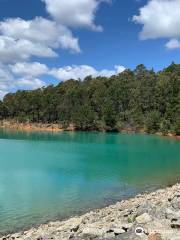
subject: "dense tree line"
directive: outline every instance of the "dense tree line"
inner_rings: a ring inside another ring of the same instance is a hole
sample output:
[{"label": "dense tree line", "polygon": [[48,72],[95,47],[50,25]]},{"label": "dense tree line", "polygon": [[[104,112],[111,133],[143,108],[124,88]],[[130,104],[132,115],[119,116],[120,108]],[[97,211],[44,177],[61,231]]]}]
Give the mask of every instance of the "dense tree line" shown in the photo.
[{"label": "dense tree line", "polygon": [[103,77],[92,78],[91,76],[87,77],[83,81],[70,79],[69,81],[59,83],[57,86],[50,86],[31,91],[18,91],[15,93],[8,93],[0,104],[0,119],[14,119],[21,122],[26,122],[59,123],[65,128],[71,124],[80,130],[96,130],[119,131],[126,129],[138,131],[143,129],[148,132],[161,132],[166,133],[170,132],[180,135],[180,129],[180,64],[173,64],[165,69],[157,73],[152,70],[148,70],[142,65],[137,66],[134,71],[127,69],[122,73],[109,78]]}]

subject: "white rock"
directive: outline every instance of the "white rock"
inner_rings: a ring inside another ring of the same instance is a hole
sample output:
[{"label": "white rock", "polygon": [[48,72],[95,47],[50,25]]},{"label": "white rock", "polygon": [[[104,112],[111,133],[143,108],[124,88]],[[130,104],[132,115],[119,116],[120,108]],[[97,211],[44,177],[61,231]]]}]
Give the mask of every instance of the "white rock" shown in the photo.
[{"label": "white rock", "polygon": [[108,229],[107,228],[103,228],[89,227],[85,227],[82,231],[83,234],[86,235],[87,235],[102,236],[107,233]]},{"label": "white rock", "polygon": [[180,240],[180,237],[172,237],[171,240]]},{"label": "white rock", "polygon": [[145,213],[137,217],[136,218],[136,222],[140,224],[144,224],[149,222],[153,220],[152,219],[150,215],[146,213]]},{"label": "white rock", "polygon": [[134,223],[124,223],[126,224],[122,224],[122,227],[126,229],[128,229],[132,228],[133,224]]},{"label": "white rock", "polygon": [[176,209],[176,211],[171,209],[172,208],[167,208],[166,211],[166,215],[168,219],[176,218],[180,219],[180,210],[177,211]]}]

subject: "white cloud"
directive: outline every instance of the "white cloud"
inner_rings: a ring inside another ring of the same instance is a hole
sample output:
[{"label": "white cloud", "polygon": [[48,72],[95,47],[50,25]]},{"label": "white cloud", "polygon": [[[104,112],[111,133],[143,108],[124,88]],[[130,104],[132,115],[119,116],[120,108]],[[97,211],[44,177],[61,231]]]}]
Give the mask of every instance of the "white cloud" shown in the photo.
[{"label": "white cloud", "polygon": [[69,27],[86,27],[90,28],[94,30],[101,31],[103,27],[95,25],[95,14],[97,10],[100,3],[104,1],[107,2],[109,1],[105,0],[69,0],[71,1],[65,0],[42,0],[46,5],[47,12],[59,23]]},{"label": "white cloud", "polygon": [[19,18],[11,18],[0,22],[0,61],[8,63],[12,62],[28,60],[33,56],[38,57],[54,57],[58,56],[56,49],[68,49],[74,52],[80,52],[79,42],[78,38],[74,37],[69,27],[87,27],[91,28],[95,30],[99,30],[102,28],[100,26],[96,26],[94,22],[95,18],[95,14],[100,2],[110,0],[73,0],[69,1],[65,0],[41,0],[46,3],[46,7],[48,12],[53,18],[53,20],[49,20],[42,17],[36,17],[31,20],[26,20]]},{"label": "white cloud", "polygon": [[91,76],[95,77],[100,76],[110,77],[113,75],[123,72],[126,68],[117,64],[112,70],[102,69],[104,70],[98,70],[91,66],[87,65],[81,65],[67,66],[60,68],[56,68],[50,69],[44,64],[37,62],[20,62],[13,65],[0,64],[0,98],[2,98],[6,93],[16,89],[36,89],[47,85],[43,80],[39,79],[39,77],[44,75],[48,75],[57,79],[57,80],[64,81],[71,79],[79,79],[83,80],[87,76]]},{"label": "white cloud", "polygon": [[32,76],[26,76],[16,77],[11,71],[11,66],[0,64],[0,99],[4,97],[4,95],[13,90],[20,89],[34,89],[39,88],[46,85],[47,84],[43,81],[37,78],[35,78]]},{"label": "white cloud", "polygon": [[73,0],[69,1],[65,0],[40,0],[45,2],[45,6],[48,12],[52,18],[52,20],[47,19],[42,17],[36,17],[31,20],[26,20],[19,18],[11,18],[0,21],[0,62],[9,63],[23,61],[28,60],[32,57],[58,57],[57,49],[68,49],[74,52],[80,52],[79,41],[77,37],[74,37],[70,27],[87,27],[96,30],[102,30],[102,27],[95,25],[95,15],[98,8],[101,2],[109,2],[112,0]]},{"label": "white cloud", "polygon": [[78,53],[80,50],[77,38],[74,38],[71,32],[66,26],[58,25],[54,22],[40,17],[36,17],[35,19],[27,21],[19,18],[13,19],[8,19],[4,21],[0,22],[0,60],[6,62],[22,60],[28,59],[32,56],[45,57],[54,57],[58,55],[53,50],[59,48],[66,49],[70,49]]},{"label": "white cloud", "polygon": [[[133,21],[139,24],[143,25],[142,32],[141,30],[140,37],[142,40],[151,39],[164,38],[176,38],[180,37],[180,0],[150,0],[144,7],[140,8],[140,12],[138,16],[133,16]],[[169,41],[171,42],[166,44],[166,46],[171,46],[172,42],[174,42],[174,40]]]},{"label": "white cloud", "polygon": [[24,20],[19,18],[13,19],[8,19],[5,21],[0,23],[0,32],[4,35],[9,37],[13,37],[15,39],[25,39],[30,41],[34,43],[42,44],[46,46],[54,48],[58,48],[71,49],[75,51],[79,51],[78,40],[77,38],[74,38],[71,32],[67,27],[60,25],[53,21],[40,17],[36,17],[35,19],[27,21]]},{"label": "white cloud", "polygon": [[15,39],[10,37],[4,36],[0,36],[0,61],[9,63],[10,62],[14,62],[28,59],[32,56],[45,57],[54,57],[58,55],[50,48],[46,46],[44,46],[38,43],[34,44],[34,43],[28,40],[24,39],[15,40]]},{"label": "white cloud", "polygon": [[8,92],[0,90],[0,100],[3,99],[3,98]]},{"label": "white cloud", "polygon": [[79,79],[83,80],[85,77],[90,75],[94,77],[101,76],[109,77],[113,75],[117,74],[125,70],[126,69],[122,66],[114,66],[116,67],[112,70],[106,70],[106,69],[98,71],[94,67],[86,65],[78,65],[80,66],[75,65],[73,66],[68,66],[60,68],[55,68],[50,71],[49,74],[62,81],[65,81],[69,79]]},{"label": "white cloud", "polygon": [[95,25],[95,17],[97,9],[101,2],[108,2],[112,0],[73,0],[69,1],[65,0],[41,0],[45,2],[47,11],[51,15],[52,20],[41,17],[36,17],[31,20],[26,20],[19,18],[11,18],[0,21],[0,98],[10,91],[18,89],[33,89],[41,87],[45,85],[45,82],[38,78],[41,76],[46,75],[52,76],[60,80],[66,80],[70,78],[80,78],[82,79],[88,75],[97,76],[110,76],[122,70],[121,67],[115,67],[115,69],[111,71],[107,70],[98,71],[93,67],[85,65],[50,69],[44,64],[37,62],[30,62],[32,57],[44,58],[57,57],[58,55],[57,49],[67,49],[77,53],[81,51],[79,45],[78,37],[74,37],[70,27],[84,27],[99,31],[103,27]]},{"label": "white cloud", "polygon": [[10,68],[13,73],[17,75],[26,76],[35,76],[33,77],[39,76],[45,74],[47,74],[49,70],[47,66],[44,64],[42,64],[38,62],[29,63],[25,62],[20,62],[22,63],[17,63],[14,65],[10,65]]},{"label": "white cloud", "polygon": [[141,36],[142,39],[150,39],[164,37],[168,37],[168,38],[180,36],[180,0],[150,0],[147,5],[146,5],[140,9],[140,15],[138,16],[134,16],[133,19],[136,22],[143,25],[143,28],[140,36]]},{"label": "white cloud", "polygon": [[13,77],[9,70],[8,71],[8,67],[2,64],[0,64],[0,80],[1,82],[0,87],[2,88],[4,82],[8,81],[13,78]]},{"label": "white cloud", "polygon": [[15,86],[19,88],[17,89],[33,89],[31,90],[35,89],[40,88],[47,85],[46,84],[46,83],[41,80],[37,78],[20,78],[15,81]]},{"label": "white cloud", "polygon": [[104,69],[99,71],[94,68],[94,67],[87,65],[79,65],[67,66],[59,68],[54,68],[50,69],[44,64],[42,64],[38,62],[21,62],[13,65],[9,65],[9,69],[13,75],[24,77],[22,78],[29,77],[37,77],[43,75],[47,75],[52,76],[57,79],[63,81],[65,81],[71,79],[71,78],[76,79],[82,79],[82,81],[85,77],[90,75],[94,77],[101,76],[110,77],[113,75],[123,72],[126,68],[123,66],[116,65],[113,70]]},{"label": "white cloud", "polygon": [[6,94],[13,84],[14,77],[13,76],[8,69],[8,67],[4,65],[3,66],[0,62],[0,99]]},{"label": "white cloud", "polygon": [[169,49],[180,49],[180,40],[176,39],[171,39],[168,43],[167,41],[166,47]]}]

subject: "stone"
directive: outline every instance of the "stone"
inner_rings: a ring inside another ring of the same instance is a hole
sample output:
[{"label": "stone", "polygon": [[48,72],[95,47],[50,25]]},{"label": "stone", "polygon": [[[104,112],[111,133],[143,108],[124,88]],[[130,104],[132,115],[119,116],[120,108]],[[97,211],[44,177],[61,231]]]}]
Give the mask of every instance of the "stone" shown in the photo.
[{"label": "stone", "polygon": [[76,232],[78,231],[79,227],[79,225],[73,225],[75,226],[71,227],[71,231]]},{"label": "stone", "polygon": [[[103,238],[103,240],[111,240],[115,238],[115,236],[114,232],[108,232],[110,233],[106,233]],[[98,239],[97,238],[97,240],[98,240]]]},{"label": "stone", "polygon": [[114,229],[110,229],[114,232],[115,235],[119,235],[120,234],[125,233],[125,230],[121,228],[112,228]]},{"label": "stone", "polygon": [[107,228],[103,228],[91,227],[86,227],[82,230],[82,234],[85,235],[91,235],[98,236],[102,236],[108,232],[108,229]]},{"label": "stone", "polygon": [[174,219],[171,221],[171,228],[180,229],[180,220]]},{"label": "stone", "polygon": [[153,205],[147,201],[145,203],[139,206],[137,210],[137,214],[138,216],[144,214],[144,213],[153,214],[155,211],[155,209]]},{"label": "stone", "polygon": [[175,211],[175,210],[171,208],[167,208],[165,212],[165,215],[167,219],[174,219],[175,218],[180,219],[180,209],[179,211]]},{"label": "stone", "polygon": [[[102,209],[92,211],[79,217],[73,217],[68,220],[52,222],[40,226],[17,234],[9,234],[3,237],[0,237],[0,240],[53,240],[65,240],[70,239],[75,240],[149,240],[180,240],[180,210],[179,206],[180,202],[180,184],[179,184],[165,190],[152,193],[148,193],[135,198],[126,200]],[[142,228],[143,232],[136,232],[136,228]]]},{"label": "stone", "polygon": [[117,240],[148,240],[148,237],[144,234],[140,237],[141,236],[137,236],[134,232],[127,232],[123,234],[116,237],[114,240],[116,239]]},{"label": "stone", "polygon": [[15,239],[20,237],[22,235],[20,233],[16,233],[12,235],[11,238]]},{"label": "stone", "polygon": [[180,197],[175,197],[171,202],[172,206],[175,210],[179,210],[180,208]]},{"label": "stone", "polygon": [[126,231],[132,228],[133,224],[134,223],[124,223],[123,225],[122,223],[122,228]]},{"label": "stone", "polygon": [[136,218],[136,222],[140,224],[145,224],[153,220],[152,219],[152,218],[149,214],[145,213],[137,217]]},{"label": "stone", "polygon": [[68,239],[73,239],[74,238],[74,234],[73,233],[69,235]]},{"label": "stone", "polygon": [[126,209],[123,214],[124,217],[128,217],[132,212],[131,210],[127,209]]}]

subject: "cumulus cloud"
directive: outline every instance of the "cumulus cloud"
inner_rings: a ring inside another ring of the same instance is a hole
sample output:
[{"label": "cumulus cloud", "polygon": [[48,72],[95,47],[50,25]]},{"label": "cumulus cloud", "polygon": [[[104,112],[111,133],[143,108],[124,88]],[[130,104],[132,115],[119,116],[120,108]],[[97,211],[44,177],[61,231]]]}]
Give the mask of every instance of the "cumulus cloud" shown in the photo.
[{"label": "cumulus cloud", "polygon": [[57,79],[61,81],[65,81],[71,79],[79,79],[83,80],[86,76],[91,76],[95,77],[100,76],[110,77],[119,73],[123,72],[126,68],[123,66],[117,65],[111,70],[106,69],[100,70],[98,70],[91,66],[87,65],[79,65],[67,66],[58,68],[54,68],[50,69],[44,64],[42,64],[38,62],[26,63],[28,62],[25,62],[21,63],[17,63],[13,65],[9,65],[9,69],[11,73],[12,74],[23,77],[24,78],[35,77],[39,77],[43,75],[47,75],[52,76]]},{"label": "cumulus cloud", "polygon": [[53,21],[40,17],[36,17],[35,19],[27,21],[24,20],[19,18],[13,19],[8,19],[3,22],[0,23],[0,31],[3,35],[7,36],[12,37],[15,39],[25,39],[30,41],[34,43],[42,44],[49,47],[55,48],[59,48],[71,49],[75,51],[79,51],[78,40],[77,38],[74,38],[70,30],[66,27],[62,25],[60,25]]},{"label": "cumulus cloud", "polygon": [[171,39],[168,43],[167,41],[166,47],[169,49],[180,49],[180,40],[176,39]]},{"label": "cumulus cloud", "polygon": [[[150,0],[144,7],[140,8],[140,14],[133,17],[133,21],[139,24],[144,25],[140,34],[140,38],[143,40],[149,39],[166,38],[179,38],[180,36],[180,0]],[[171,43],[174,42],[174,39],[169,42]],[[172,44],[167,44],[167,46],[171,45]]]},{"label": "cumulus cloud", "polygon": [[123,72],[126,69],[123,66],[117,65],[111,70],[106,69],[98,70],[91,66],[87,65],[81,65],[67,66],[59,68],[54,68],[50,69],[44,64],[37,62],[21,62],[11,65],[0,64],[0,98],[2,98],[6,93],[15,89],[30,89],[28,90],[39,88],[47,85],[44,81],[40,79],[41,76],[46,75],[53,77],[59,81],[65,81],[71,79],[79,79],[83,80],[87,76],[91,76],[96,77],[101,76],[110,77],[113,75]]},{"label": "cumulus cloud", "polygon": [[10,65],[10,68],[12,72],[13,73],[17,75],[26,76],[35,76],[33,77],[39,76],[45,74],[47,74],[49,70],[47,66],[44,64],[42,64],[38,62],[29,63],[25,62],[19,62],[21,63],[17,63],[13,65]]},{"label": "cumulus cloud", "polygon": [[0,78],[1,84],[0,85],[2,89],[2,86],[5,86],[2,84],[8,81],[13,78],[12,73],[11,75],[7,67],[8,66],[6,66],[2,64],[0,64]]},{"label": "cumulus cloud", "polygon": [[44,82],[41,80],[37,78],[20,78],[15,81],[15,86],[19,88],[17,89],[32,89],[32,90],[43,87],[44,86],[46,86],[45,82]]},{"label": "cumulus cloud", "polygon": [[48,12],[51,16],[52,20],[47,19],[42,17],[36,17],[31,20],[26,20],[19,18],[15,18],[5,19],[4,21],[0,21],[0,61],[8,63],[10,62],[23,61],[28,60],[32,57],[58,57],[57,49],[68,49],[76,53],[80,52],[79,39],[73,36],[73,34],[70,28],[73,27],[87,27],[91,28],[95,30],[101,30],[101,26],[96,26],[94,22],[95,20],[95,13],[98,8],[99,4],[103,1],[111,1],[109,0],[73,0],[69,1],[61,0],[42,0],[45,4],[46,8]]},{"label": "cumulus cloud", "polygon": [[8,69],[7,66],[5,66],[1,64],[0,65],[0,97],[2,97],[7,93],[9,89],[13,84],[14,77],[13,76]]},{"label": "cumulus cloud", "polygon": [[100,2],[109,0],[73,0],[69,1],[61,0],[41,0],[45,2],[47,10],[53,19],[51,20],[41,17],[37,17],[31,20],[26,20],[19,18],[14,18],[6,19],[0,22],[0,61],[8,63],[12,62],[29,60],[32,56],[39,57],[57,57],[58,55],[56,49],[68,49],[72,51],[77,53],[81,51],[79,46],[79,42],[78,38],[73,36],[72,32],[69,27],[87,27],[91,28],[95,30],[101,30],[101,26],[96,26],[94,22],[95,18],[95,14]]},{"label": "cumulus cloud", "polygon": [[[0,64],[0,98],[1,100],[4,96],[4,95],[13,90],[18,89],[34,89],[39,88],[46,85],[47,84],[43,81],[39,79],[32,76],[19,76],[15,76],[11,70],[11,66]],[[21,74],[23,75],[25,73]]]},{"label": "cumulus cloud", "polygon": [[94,77],[101,76],[109,77],[113,75],[117,74],[125,70],[126,69],[122,66],[114,66],[116,67],[112,70],[108,70],[106,69],[98,71],[94,67],[86,65],[78,65],[80,66],[75,65],[73,66],[68,66],[60,68],[55,68],[51,70],[49,74],[62,81],[65,81],[69,79],[79,79],[83,80],[86,76],[90,76],[90,75]]},{"label": "cumulus cloud", "polygon": [[78,53],[80,50],[77,38],[74,38],[71,32],[66,26],[58,25],[54,22],[40,17],[36,17],[35,19],[27,21],[19,18],[13,19],[8,19],[4,21],[0,22],[0,61],[11,61],[24,60],[30,58],[31,56],[46,57],[53,57],[58,56],[53,49],[61,48],[66,49],[70,49]]},{"label": "cumulus cloud", "polygon": [[42,45],[38,43],[34,44],[34,43],[28,40],[24,39],[17,39],[17,40],[13,38],[5,36],[0,36],[0,61],[9,63],[10,62],[14,62],[28,59],[32,56],[45,57],[54,57],[58,55],[50,48],[46,46]]},{"label": "cumulus cloud", "polygon": [[13,65],[9,65],[9,70],[10,68],[11,73],[20,76],[27,77],[31,76],[32,77],[38,77],[42,75],[47,75],[52,76],[57,79],[61,81],[65,81],[71,79],[79,79],[83,80],[86,76],[90,76],[90,75],[94,77],[101,76],[110,77],[113,75],[123,72],[126,68],[123,66],[117,65],[111,70],[106,69],[100,70],[98,70],[91,66],[87,65],[79,65],[67,66],[58,68],[54,68],[50,69],[44,64],[42,64],[38,62],[26,63],[28,62],[20,62],[22,63],[17,63]]},{"label": "cumulus cloud", "polygon": [[138,16],[134,16],[133,19],[134,21],[143,25],[143,27],[142,31],[140,35],[142,39],[146,39],[164,37],[176,37],[180,36],[180,0],[152,0],[148,2],[148,4],[140,9],[140,15]]},{"label": "cumulus cloud", "polygon": [[69,1],[65,0],[41,0],[46,3],[46,8],[49,14],[59,23],[69,27],[86,27],[90,28],[94,30],[101,31],[103,27],[95,25],[95,14],[97,10],[100,3],[104,1],[106,2],[109,0],[73,0]]},{"label": "cumulus cloud", "polygon": [[68,49],[72,51],[77,53],[81,51],[79,45],[79,41],[77,37],[74,37],[70,27],[87,27],[91,28],[95,30],[101,30],[101,26],[96,26],[94,22],[95,18],[95,14],[100,2],[110,0],[73,0],[69,1],[63,0],[41,0],[45,2],[48,13],[52,16],[52,20],[47,19],[42,17],[36,17],[31,20],[26,20],[19,18],[14,18],[6,19],[0,22],[0,61],[8,63],[11,62],[22,61],[30,59],[32,56],[39,57],[54,57],[58,56],[56,49]]},{"label": "cumulus cloud", "polygon": [[61,0],[42,0],[45,4],[47,11],[51,17],[51,19],[40,17],[36,17],[31,20],[26,20],[19,18],[11,18],[0,21],[0,98],[2,98],[6,93],[15,89],[34,89],[44,86],[45,82],[38,78],[43,75],[48,75],[64,81],[70,78],[83,78],[88,75],[97,76],[97,75],[110,76],[122,70],[118,67],[111,71],[107,70],[98,71],[90,66],[76,66],[50,69],[44,64],[37,62],[30,62],[32,57],[39,58],[50,58],[58,56],[58,49],[66,49],[77,53],[81,51],[79,44],[79,39],[73,35],[71,28],[74,27],[84,27],[99,31],[103,28],[95,24],[95,18],[96,12],[101,2],[107,2],[112,0],[73,0],[69,1]]},{"label": "cumulus cloud", "polygon": [[49,69],[46,65],[39,62],[30,62],[32,57],[47,58],[58,56],[57,51],[59,49],[67,49],[76,52],[80,52],[79,42],[78,38],[74,37],[70,27],[86,27],[95,30],[102,30],[101,26],[95,25],[95,14],[101,1],[111,1],[109,0],[73,0],[69,1],[59,0],[41,0],[45,2],[47,11],[51,15],[52,19],[51,20],[41,17],[36,17],[31,20],[26,20],[19,18],[11,18],[0,21],[0,98],[2,98],[6,93],[15,89],[35,89],[46,85],[46,83],[38,78],[43,75],[48,75],[63,81],[73,78],[77,79],[78,78],[82,79],[88,75],[97,76],[110,76],[122,70],[121,67],[115,67],[115,69],[110,71],[106,70],[98,71],[93,67],[84,65],[82,66],[70,66],[62,68],[57,68]]}]

